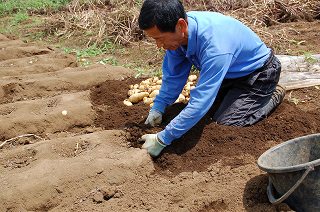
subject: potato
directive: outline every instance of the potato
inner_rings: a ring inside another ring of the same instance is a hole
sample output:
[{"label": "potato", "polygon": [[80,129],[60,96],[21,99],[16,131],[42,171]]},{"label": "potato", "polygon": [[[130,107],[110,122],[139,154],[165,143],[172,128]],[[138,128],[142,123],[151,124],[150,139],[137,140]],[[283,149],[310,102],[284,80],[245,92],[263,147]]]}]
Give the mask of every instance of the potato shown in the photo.
[{"label": "potato", "polygon": [[178,102],[184,102],[185,100],[185,96],[183,94],[179,94],[178,100],[180,101]]},{"label": "potato", "polygon": [[142,91],[138,89],[133,89],[128,91],[128,96],[131,96],[136,93],[140,93]]},{"label": "potato", "polygon": [[185,97],[189,96],[189,91],[185,90],[183,90],[182,93],[182,95],[186,96]]},{"label": "potato", "polygon": [[139,87],[138,83],[137,85],[136,83],[133,87],[134,89],[138,89]]},{"label": "potato", "polygon": [[180,94],[179,95],[179,96],[175,102],[176,103],[180,103],[178,102],[183,103],[184,103],[186,98],[185,97],[184,95]]},{"label": "potato", "polygon": [[152,79],[150,78],[148,79],[147,79],[141,82],[140,85],[150,85],[152,81]]},{"label": "potato", "polygon": [[162,85],[156,85],[154,86],[149,86],[148,91],[150,93],[151,93],[155,90],[159,90],[161,86]]},{"label": "potato", "polygon": [[159,94],[159,90],[155,90],[151,92],[149,96],[150,98],[157,97],[155,96]]},{"label": "potato", "polygon": [[189,92],[191,87],[190,84],[187,83],[184,87],[185,90]]},{"label": "potato", "polygon": [[122,102],[127,106],[132,106],[133,104],[129,101],[127,99]]},{"label": "potato", "polygon": [[158,80],[157,82],[156,80],[156,85],[161,85],[162,84],[162,80]]},{"label": "potato", "polygon": [[151,98],[145,97],[143,100],[144,103],[148,105],[152,103],[153,103],[154,98]]},{"label": "potato", "polygon": [[137,103],[141,101],[142,100],[144,99],[142,98],[149,96],[149,93],[147,92],[143,92],[139,93],[136,93],[132,95],[129,97],[129,101],[132,103]]},{"label": "potato", "polygon": [[141,86],[140,84],[139,89],[143,91],[147,89],[148,87],[148,85],[144,84],[142,85]]},{"label": "potato", "polygon": [[155,83],[160,79],[158,77],[154,77],[152,81],[154,83]]},{"label": "potato", "polygon": [[188,78],[189,81],[196,81],[197,80],[197,76],[195,75],[190,75]]}]

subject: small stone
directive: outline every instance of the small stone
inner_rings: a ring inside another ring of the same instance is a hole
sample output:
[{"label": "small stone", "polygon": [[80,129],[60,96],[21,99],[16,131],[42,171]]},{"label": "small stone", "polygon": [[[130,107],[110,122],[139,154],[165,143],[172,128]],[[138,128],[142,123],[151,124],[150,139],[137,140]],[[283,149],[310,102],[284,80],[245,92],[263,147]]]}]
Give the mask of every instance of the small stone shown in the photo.
[{"label": "small stone", "polygon": [[119,197],[123,196],[122,192],[116,191],[115,196],[114,194],[113,198],[121,198]]},{"label": "small stone", "polygon": [[94,128],[90,127],[89,127],[85,129],[85,132],[88,133],[92,133],[96,130]]},{"label": "small stone", "polygon": [[59,194],[63,193],[63,191],[57,187],[55,188],[56,190]]},{"label": "small stone", "polygon": [[201,175],[196,171],[195,170],[192,174],[193,178],[194,179],[199,177]]},{"label": "small stone", "polygon": [[105,188],[101,188],[100,190],[103,196],[104,201],[105,200],[108,200],[112,198],[116,193],[116,188],[114,187],[103,187]]},{"label": "small stone", "polygon": [[94,194],[92,198],[94,202],[98,203],[99,204],[103,202],[104,200],[104,195],[100,192],[98,192]]}]

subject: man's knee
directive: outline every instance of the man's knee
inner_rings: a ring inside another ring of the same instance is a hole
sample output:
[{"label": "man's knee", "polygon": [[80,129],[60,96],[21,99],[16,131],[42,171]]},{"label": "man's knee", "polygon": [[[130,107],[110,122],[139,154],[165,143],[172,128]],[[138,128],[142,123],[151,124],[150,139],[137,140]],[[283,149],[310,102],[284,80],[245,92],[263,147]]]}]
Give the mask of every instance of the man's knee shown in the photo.
[{"label": "man's knee", "polygon": [[217,113],[213,115],[213,121],[219,124],[229,126],[237,126],[241,127],[250,126],[255,124],[268,116],[264,108],[263,103],[259,104],[251,105],[251,107],[241,106],[236,107],[232,107],[232,109],[222,110],[224,109],[220,108],[221,110]]},{"label": "man's knee", "polygon": [[245,117],[240,118],[230,117],[223,117],[213,118],[213,121],[217,123],[218,124],[228,126],[234,126],[243,127],[250,126],[255,124],[264,118],[266,117],[262,115],[254,114],[256,115],[252,115]]}]

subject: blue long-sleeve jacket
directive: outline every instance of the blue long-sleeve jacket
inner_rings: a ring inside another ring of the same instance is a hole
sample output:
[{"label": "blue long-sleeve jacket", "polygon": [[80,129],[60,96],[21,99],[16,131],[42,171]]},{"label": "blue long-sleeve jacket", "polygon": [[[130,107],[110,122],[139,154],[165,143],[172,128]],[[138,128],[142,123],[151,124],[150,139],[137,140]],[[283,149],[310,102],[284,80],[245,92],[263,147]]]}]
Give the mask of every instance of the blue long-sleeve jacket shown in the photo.
[{"label": "blue long-sleeve jacket", "polygon": [[176,50],[167,50],[164,59],[162,68],[163,74],[160,92],[155,99],[153,109],[157,110],[164,113],[166,107],[171,104],[177,99],[183,88],[189,75],[192,64],[201,71],[196,88],[192,89],[190,93],[190,99],[188,105],[168,124],[164,130],[158,133],[158,137],[167,145],[184,134],[198,122],[208,111],[213,104],[221,84],[224,78],[237,78],[245,76],[263,66],[271,51],[252,30],[237,20],[219,13],[209,12],[187,12],[188,32],[188,46],[181,46]]}]

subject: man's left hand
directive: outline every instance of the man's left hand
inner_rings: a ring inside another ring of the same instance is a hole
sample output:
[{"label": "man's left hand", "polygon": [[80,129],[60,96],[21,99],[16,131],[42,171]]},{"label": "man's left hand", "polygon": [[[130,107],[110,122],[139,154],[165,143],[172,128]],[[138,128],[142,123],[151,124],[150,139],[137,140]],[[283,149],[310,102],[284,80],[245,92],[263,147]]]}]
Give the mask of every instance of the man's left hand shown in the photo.
[{"label": "man's left hand", "polygon": [[161,141],[159,139],[157,136],[157,134],[146,134],[141,137],[141,140],[145,142],[142,146],[142,148],[147,150],[149,154],[153,157],[157,157],[159,155],[166,145]]}]

